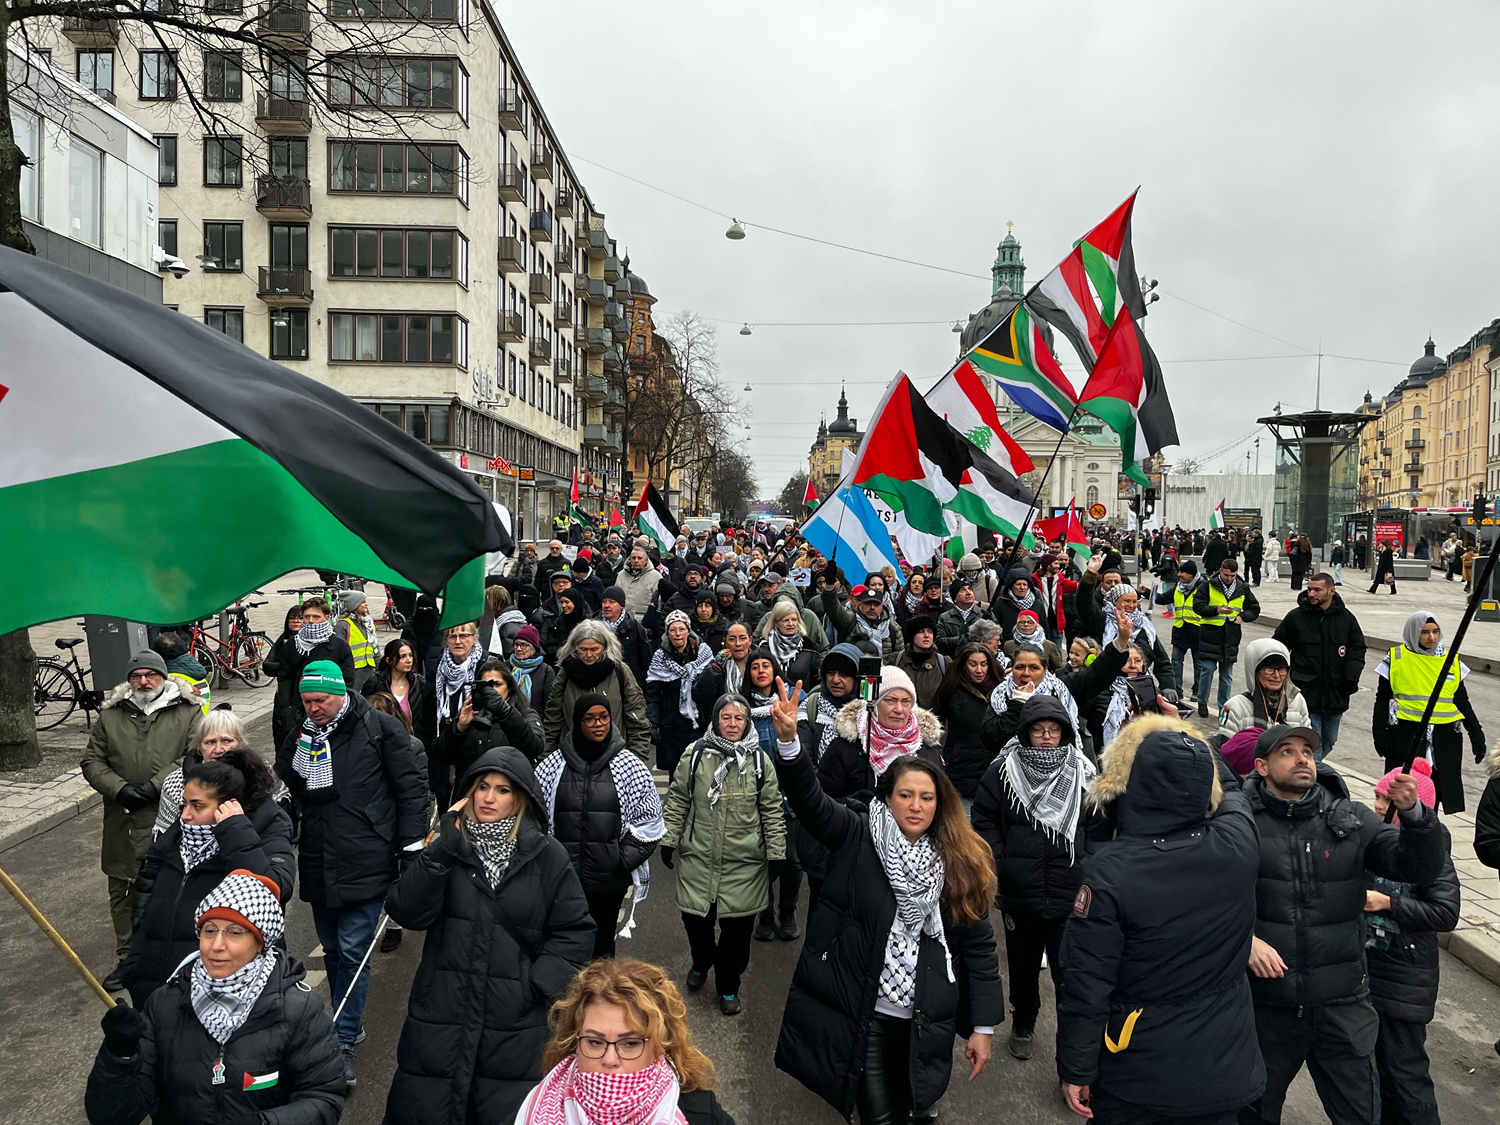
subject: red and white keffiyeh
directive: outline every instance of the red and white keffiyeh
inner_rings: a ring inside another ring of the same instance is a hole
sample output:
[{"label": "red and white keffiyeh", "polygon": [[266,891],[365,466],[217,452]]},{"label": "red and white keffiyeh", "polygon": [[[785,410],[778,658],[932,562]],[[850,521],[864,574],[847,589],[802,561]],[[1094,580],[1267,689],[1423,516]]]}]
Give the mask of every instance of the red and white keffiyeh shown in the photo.
[{"label": "red and white keffiyeh", "polygon": [[907,722],[901,729],[892,730],[880,725],[873,706],[860,709],[858,717],[858,732],[868,748],[869,760],[877,780],[895,759],[900,756],[918,753],[922,745],[922,738],[915,711],[909,714]]},{"label": "red and white keffiyeh", "polygon": [[583,1072],[578,1069],[576,1055],[571,1055],[549,1072],[527,1097],[516,1117],[515,1125],[687,1125],[678,1107],[679,1085],[676,1075],[665,1056],[645,1069],[631,1073]]}]

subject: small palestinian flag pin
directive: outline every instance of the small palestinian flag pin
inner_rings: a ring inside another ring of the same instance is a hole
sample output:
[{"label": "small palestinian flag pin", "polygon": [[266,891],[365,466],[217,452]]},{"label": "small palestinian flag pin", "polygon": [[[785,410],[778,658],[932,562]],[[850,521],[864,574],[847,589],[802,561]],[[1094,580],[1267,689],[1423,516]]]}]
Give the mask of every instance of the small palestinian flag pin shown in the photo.
[{"label": "small palestinian flag pin", "polygon": [[279,1078],[279,1071],[274,1071],[258,1076],[245,1072],[242,1090],[247,1091],[265,1089],[277,1085]]}]

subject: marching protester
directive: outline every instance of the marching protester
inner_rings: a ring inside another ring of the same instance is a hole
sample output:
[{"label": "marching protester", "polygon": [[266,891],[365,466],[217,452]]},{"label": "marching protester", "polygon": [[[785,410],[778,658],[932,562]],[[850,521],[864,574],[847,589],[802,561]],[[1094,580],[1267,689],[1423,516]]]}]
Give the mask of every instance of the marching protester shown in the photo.
[{"label": "marching protester", "polygon": [[540,714],[544,712],[550,698],[551,689],[558,672],[553,666],[546,663],[539,636],[534,626],[527,624],[518,629],[511,642],[511,648],[508,658],[511,675],[519,691],[527,700],[533,712]]},{"label": "marching protester", "polygon": [[[416,735],[411,718],[392,695],[387,692],[375,691],[366,696],[373,709],[392,716],[402,725],[411,740],[413,753],[426,786],[429,761],[424,742]],[[379,952],[388,953],[400,947],[403,939],[403,931],[399,923],[389,921],[379,943]]]},{"label": "marching protester", "polygon": [[[1146,662],[1165,695],[1175,701],[1177,686],[1170,657],[1158,637],[1155,625],[1148,610],[1141,607],[1140,592],[1134,587],[1122,582],[1108,589],[1104,595],[1106,604],[1120,611],[1128,621],[1131,641],[1141,647],[1146,657]],[[1118,614],[1107,614],[1100,640],[1107,646],[1121,627]]]},{"label": "marching protester", "polygon": [[972,829],[951,783],[935,763],[905,754],[888,763],[873,795],[840,803],[823,791],[811,757],[798,740],[800,689],[782,684],[772,711],[778,741],[775,764],[801,828],[818,839],[831,855],[831,869],[794,974],[776,1050],[776,1064],[848,1118],[857,1110],[863,1125],[890,1125],[929,1116],[950,1082],[954,1036],[964,1038],[971,1081],[990,1063],[994,1028],[1004,1019],[1004,1003],[989,913],[996,886],[990,850]]},{"label": "marching protester", "polygon": [[389,891],[385,909],[406,928],[427,931],[397,1051],[397,1069],[387,1097],[384,1120],[392,1125],[453,1125],[471,1121],[510,1122],[542,1072],[549,1006],[566,993],[575,974],[589,962],[595,933],[580,883],[563,844],[548,834],[545,800],[529,761],[515,748],[501,746],[480,757],[458,781],[463,796],[440,817],[438,827]]},{"label": "marching protester", "polygon": [[[937,618],[937,647],[946,656],[954,656],[958,648],[966,639],[972,623],[989,618],[989,613],[979,606],[974,589],[968,581],[959,578],[952,586],[952,605]],[[1002,609],[1009,602],[1003,599],[998,603]],[[1001,623],[1002,632],[1006,632],[1005,623]],[[1015,616],[1011,614],[1012,628]]]},{"label": "marching protester", "polygon": [[1045,632],[1050,623],[1045,600],[1037,595],[1035,588],[1035,578],[1022,566],[1014,566],[1005,576],[1006,587],[1004,593],[992,603],[990,614],[1001,627],[1002,634],[1009,638],[1014,631],[1018,615],[1025,610],[1035,612]]},{"label": "marching protester", "polygon": [[[798,739],[816,767],[836,736],[836,725],[843,708],[857,699],[859,663],[863,654],[853,645],[845,643],[834,646],[822,660],[819,685],[806,694],[803,712],[798,721]],[[817,905],[828,862],[827,852],[809,833],[802,832],[792,817],[792,830],[798,861],[807,875],[809,890],[809,918]]]},{"label": "marching protester", "polygon": [[1132,724],[1102,755],[1099,775],[1089,788],[1089,804],[1108,812],[1116,835],[1085,861],[1061,943],[1057,1065],[1066,1104],[1074,1113],[1105,1125],[1169,1122],[1231,1125],[1266,1086],[1245,964],[1253,937],[1259,850],[1247,800],[1237,789],[1224,789],[1214,755],[1189,724],[1171,716],[1150,716]]},{"label": "marching protester", "polygon": [[[245,869],[274,880],[283,904],[291,897],[295,876],[291,818],[272,800],[277,780],[258,754],[244,750],[228,750],[210,761],[197,761],[187,767],[180,783],[180,818],[151,844],[135,882],[133,935],[120,975],[136,1007],[140,1007],[197,945],[194,907],[233,870]],[[199,720],[205,724],[224,712],[212,712]]]},{"label": "marching protester", "polygon": [[685,748],[701,733],[703,726],[693,695],[694,682],[707,668],[713,657],[713,650],[692,633],[687,613],[674,609],[667,617],[661,645],[653,655],[645,686],[647,709],[656,736],[656,766],[671,776]]},{"label": "marching protester", "polygon": [[716,597],[711,591],[705,590],[698,595],[689,624],[694,634],[712,652],[716,653],[722,649],[727,629],[727,623],[717,611]]},{"label": "marching protester", "polygon": [[563,735],[558,748],[537,764],[536,777],[554,838],[562,844],[577,873],[596,929],[592,956],[610,958],[615,956],[618,913],[627,892],[640,900],[649,886],[649,859],[665,831],[662,806],[650,768],[627,749],[623,733],[613,726],[608,698],[596,693],[581,695],[575,703],[571,728]]},{"label": "marching protester", "polygon": [[[904,590],[895,597],[895,613],[898,621],[904,625],[907,620],[916,615],[926,615],[923,605],[926,577],[921,570],[915,570],[908,577]],[[936,617],[931,617],[933,622],[935,627]]]},{"label": "marching protester", "polygon": [[100,1019],[105,1036],[86,1084],[85,1109],[89,1125],[137,1125],[149,1115],[155,1125],[192,1125],[233,1120],[336,1125],[345,1101],[345,1081],[334,1032],[322,1000],[304,983],[304,967],[280,948],[285,923],[278,886],[263,875],[235,869],[199,903],[194,913],[197,953],[188,955],[140,1009],[119,1003]]},{"label": "marching protester", "polygon": [[[1426,1048],[1426,1027],[1434,1018],[1439,982],[1439,933],[1451,932],[1459,921],[1460,887],[1450,854],[1446,828],[1440,828],[1447,841],[1441,876],[1426,884],[1395,883],[1376,877],[1367,880],[1365,908],[1369,925],[1366,952],[1372,1002],[1380,1021],[1375,1057],[1380,1082],[1381,1120],[1404,1123],[1437,1123],[1439,1116]],[[1436,794],[1426,760],[1418,758],[1410,771],[1425,809],[1436,809]],[[1373,808],[1383,819],[1390,805],[1389,786],[1400,770],[1392,770],[1376,784]]]},{"label": "marching protester", "polygon": [[1251,728],[1263,730],[1282,724],[1300,727],[1310,725],[1306,699],[1289,677],[1291,655],[1285,645],[1276,639],[1262,637],[1246,645],[1245,691],[1232,697],[1222,708],[1219,718],[1219,732],[1227,736]]},{"label": "marching protester", "polygon": [[484,659],[478,669],[471,693],[464,701],[457,718],[447,730],[449,742],[443,749],[443,756],[462,776],[474,762],[490,750],[500,746],[511,746],[519,750],[530,762],[540,759],[545,751],[540,716],[534,712],[503,660],[492,656]]},{"label": "marching protester", "polygon": [[555,592],[553,598],[542,606],[535,616],[535,625],[540,635],[543,651],[554,660],[576,627],[590,617],[584,594],[576,587],[564,586]]},{"label": "marching protester", "polygon": [[361,692],[367,697],[380,692],[388,693],[397,703],[409,725],[414,731],[428,701],[426,681],[416,670],[416,652],[412,641],[397,638],[388,643],[373,677],[368,678]]},{"label": "marching protester", "polygon": [[453,763],[442,756],[454,740],[451,730],[471,692],[484,651],[477,641],[477,624],[465,623],[447,628],[443,634],[443,651],[432,676],[432,731],[426,732],[419,726],[419,733],[433,752],[429,757],[428,783],[438,808],[446,808],[451,801]]},{"label": "marching protester", "polygon": [[335,633],[329,603],[321,597],[311,597],[302,603],[302,625],[291,638],[295,658],[281,666],[278,676],[278,698],[283,696],[279,686],[284,681],[288,686],[285,696],[290,704],[285,720],[288,734],[301,724],[303,717],[298,689],[303,669],[312,661],[326,660],[337,664],[346,683],[355,679],[355,667],[349,643]]},{"label": "marching protester", "polygon": [[636,619],[640,621],[661,595],[669,595],[675,591],[675,585],[659,570],[652,566],[644,546],[637,544],[631,548],[624,568],[615,575],[614,585],[620,588],[625,595],[625,609]]},{"label": "marching protester", "polygon": [[[837,583],[831,583],[816,600],[841,640],[868,640],[883,662],[894,663],[900,651],[902,643],[899,625],[884,604],[884,592],[865,585],[856,586],[847,596]],[[852,600],[857,608],[851,609],[848,603]]]},{"label": "marching protester", "polygon": [[1460,721],[1467,732],[1476,764],[1485,761],[1486,737],[1464,683],[1469,671],[1460,659],[1455,658],[1439,690],[1438,681],[1446,650],[1437,618],[1426,612],[1410,614],[1402,629],[1403,643],[1391,649],[1376,670],[1377,684],[1372,721],[1372,734],[1376,750],[1384,757],[1387,770],[1404,768],[1420,731],[1427,703],[1436,688],[1439,696],[1430,719],[1426,745],[1416,757],[1427,757],[1432,765],[1432,778],[1445,814],[1464,812],[1466,805],[1462,776],[1462,737],[1459,732]]},{"label": "marching protester", "polygon": [[[178,767],[172,770],[162,782],[157,815],[151,831],[154,840],[177,823],[183,808],[183,779],[185,770],[198,763],[217,760],[229,751],[247,749],[244,730],[237,716],[231,710],[221,709],[201,714],[190,728],[187,748]],[[278,796],[285,797],[285,790],[277,782]],[[282,884],[289,889],[291,883]]]},{"label": "marching protester", "polygon": [[[1200,623],[1193,606],[1198,588],[1203,584],[1196,562],[1189,559],[1182,561],[1177,570],[1175,584],[1163,587],[1154,598],[1155,604],[1172,606],[1173,626],[1170,637],[1171,645],[1171,663],[1175,685],[1183,699],[1195,698],[1195,694],[1190,694],[1186,686],[1185,667],[1193,670],[1196,684],[1197,666],[1200,639]],[[1191,663],[1186,662],[1191,655]]]},{"label": "marching protester", "polygon": [[710,710],[719,697],[727,693],[742,694],[741,688],[747,669],[747,661],[752,649],[752,642],[748,626],[737,621],[726,632],[723,649],[695,680],[693,689],[695,702],[700,714]]},{"label": "marching protester", "polygon": [[785,675],[804,678],[804,682],[811,682],[817,678],[820,665],[820,647],[811,641],[802,613],[795,602],[788,599],[778,598],[763,616],[756,630],[757,638],[770,649]]},{"label": "marching protester", "polygon": [[[1441,875],[1447,842],[1435,815],[1421,806],[1414,776],[1398,773],[1388,781],[1387,795],[1401,816],[1400,826],[1385,824],[1371,809],[1349,799],[1342,777],[1314,758],[1320,739],[1310,727],[1279,726],[1266,730],[1257,741],[1255,771],[1245,784],[1260,841],[1255,933],[1248,956],[1258,1038],[1266,1069],[1265,1091],[1239,1117],[1244,1124],[1280,1122],[1287,1089],[1305,1061],[1313,1072],[1324,1109],[1335,1123],[1376,1121],[1380,1114],[1375,1056],[1380,1021],[1371,1003],[1365,952],[1366,873],[1409,884],[1429,884]],[[1207,880],[1191,893],[1207,893],[1213,880]],[[1302,857],[1321,855],[1316,865]]]},{"label": "marching protester", "polygon": [[488,612],[486,616],[492,617],[488,634],[486,650],[493,655],[509,658],[512,654],[514,640],[519,630],[527,624],[526,616],[520,609],[512,604],[510,593],[503,585],[492,585],[485,590],[485,601]]},{"label": "marching protester", "polygon": [[263,658],[262,667],[264,674],[275,679],[276,686],[272,709],[272,745],[279,746],[291,730],[291,718],[299,705],[296,699],[296,682],[283,673],[298,659],[295,639],[303,624],[302,608],[301,604],[292,604],[285,615],[283,632],[274,642]]},{"label": "marching protester", "polygon": [[624,662],[618,636],[604,622],[589,620],[579,625],[559,651],[556,675],[547,696],[543,718],[545,751],[556,750],[578,699],[583,695],[597,692],[610,700],[611,717],[614,727],[622,732],[632,753],[649,764],[651,756],[651,727],[648,719],[646,698],[640,685]]},{"label": "marching protester", "polygon": [[1038,694],[1023,705],[1019,729],[984,772],[974,794],[971,817],[974,829],[991,848],[998,880],[998,904],[1003,918],[1012,1012],[1008,1052],[1020,1061],[1031,1058],[1035,1024],[1041,1007],[1039,977],[1044,955],[1058,996],[1062,995],[1058,967],[1063,930],[1077,893],[1090,818],[1084,799],[1096,770],[1082,751],[1082,738],[1059,698]]},{"label": "marching protester", "polygon": [[[276,750],[276,769],[302,813],[298,851],[300,897],[311,904],[317,935],[324,949],[330,995],[344,1005],[336,1027],[346,1080],[351,1088],[357,1080],[356,1046],[369,987],[369,968],[357,972],[377,928],[383,899],[398,875],[398,854],[408,863],[427,829],[427,799],[411,739],[396,719],[374,710],[362,696],[350,695],[336,664],[317,660],[305,668],[300,686],[301,704],[307,716],[300,731]],[[442,697],[443,674],[440,667],[437,683]]]},{"label": "marching protester", "polygon": [[918,615],[910,618],[900,626],[904,643],[894,664],[909,676],[916,690],[917,706],[931,710],[951,660],[936,647],[936,623],[933,619]]},{"label": "marching protester", "polygon": [[365,592],[361,590],[347,590],[338,595],[341,612],[334,625],[335,635],[349,645],[354,669],[354,679],[349,682],[352,691],[362,691],[364,685],[373,674],[376,666],[375,648],[376,630]]},{"label": "marching protester", "polygon": [[614,632],[620,643],[624,664],[634,674],[637,684],[644,684],[652,652],[652,644],[643,625],[627,608],[627,596],[619,585],[610,585],[604,589],[601,595],[601,608],[599,620]]},{"label": "marching protester", "polygon": [[1041,625],[1039,615],[1033,610],[1024,610],[1016,614],[1016,620],[1009,636],[1002,644],[1002,651],[1007,659],[1013,658],[1018,647],[1022,644],[1039,648],[1043,651],[1048,668],[1052,671],[1060,671],[1064,666],[1064,659],[1056,644],[1047,638]]},{"label": "marching protester", "polygon": [[940,765],[942,729],[936,715],[915,705],[916,693],[909,677],[893,665],[884,665],[875,688],[873,704],[856,699],[839,710],[834,726],[835,735],[818,760],[818,778],[825,791],[836,800],[874,791],[881,776],[896,759],[910,754]]},{"label": "marching protester", "polygon": [[990,705],[990,698],[1004,676],[1001,666],[985,646],[968,642],[957,651],[941,684],[932,710],[942,722],[945,734],[942,750],[942,765],[968,811],[987,767],[996,759],[996,749],[1005,743],[1000,734],[1000,717]]},{"label": "marching protester", "polygon": [[1287,613],[1272,635],[1290,651],[1290,678],[1306,699],[1308,723],[1321,737],[1320,759],[1330,753],[1337,741],[1340,723],[1353,695],[1357,693],[1366,658],[1366,643],[1360,624],[1333,587],[1337,584],[1329,574],[1318,572],[1309,579],[1294,608]]},{"label": "marching protester", "polygon": [[599,960],[584,968],[573,980],[568,992],[552,1009],[552,1035],[543,1052],[544,1079],[526,1097],[514,1125],[736,1125],[713,1093],[714,1065],[694,1044],[680,992],[660,968],[635,960]]},{"label": "marching protester", "polygon": [[122,990],[121,970],[131,941],[135,881],[152,839],[163,784],[181,762],[199,711],[198,701],[175,680],[169,680],[164,659],[155,652],[146,649],[131,656],[126,681],[107,693],[89,735],[80,765],[84,780],[104,798],[100,866],[107,877],[117,963],[102,983],[109,992]]},{"label": "marching protester", "polygon": [[1259,603],[1247,585],[1237,577],[1237,562],[1227,557],[1218,569],[1194,595],[1194,612],[1199,620],[1199,653],[1195,683],[1199,716],[1208,717],[1215,670],[1219,677],[1217,700],[1211,704],[1221,711],[1232,692],[1233,667],[1238,658],[1238,648],[1242,633],[1241,622],[1254,622],[1260,615]]},{"label": "marching protester", "polygon": [[786,854],[785,822],[776,775],[760,746],[747,701],[740,695],[725,695],[714,706],[707,731],[677,763],[667,795],[665,811],[666,832],[661,843],[662,861],[677,874],[676,900],[687,934],[693,963],[685,984],[694,993],[702,988],[712,967],[721,1012],[727,1016],[741,1013],[740,982],[748,962],[753,922],[769,901],[771,865],[778,876]]},{"label": "marching protester", "polygon": [[1105,748],[1114,741],[1124,726],[1143,716],[1158,713],[1176,717],[1178,712],[1175,704],[1164,695],[1152,672],[1149,660],[1149,651],[1139,639],[1131,642],[1125,664],[1106,691],[1101,693],[1096,704],[1086,710],[1088,726],[1096,747]]}]

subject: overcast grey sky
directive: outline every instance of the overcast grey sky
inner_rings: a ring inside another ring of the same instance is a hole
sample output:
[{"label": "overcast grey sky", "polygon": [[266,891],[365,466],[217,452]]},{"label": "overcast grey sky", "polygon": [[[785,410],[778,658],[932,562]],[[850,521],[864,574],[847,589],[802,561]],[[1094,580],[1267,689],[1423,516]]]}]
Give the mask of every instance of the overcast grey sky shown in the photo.
[{"label": "overcast grey sky", "polygon": [[[1139,183],[1134,229],[1138,265],[1165,293],[1144,324],[1165,371],[1184,449],[1198,456],[1248,434],[1279,399],[1285,410],[1314,406],[1314,358],[1215,362],[1323,351],[1385,362],[1323,359],[1322,406],[1345,410],[1391,389],[1432,331],[1442,354],[1500,315],[1493,283],[1500,91],[1489,47],[1500,40],[1500,4],[1060,2],[703,2],[554,2],[497,6],[562,144],[665,314],[685,307],[720,321],[722,370],[753,408],[748,451],[760,467],[760,494],[773,495],[804,462],[821,410],[832,414],[843,380],[861,425],[897,368],[928,388],[955,357],[950,323],[987,303],[994,250],[1012,219],[1032,285]],[[973,278],[903,265],[755,230],[741,243],[724,238],[727,221],[584,162],[585,158],[740,218],[974,274]],[[882,327],[771,327],[783,321],[938,321]],[[1245,444],[1210,463],[1244,465]],[[1243,328],[1185,303],[1203,306],[1268,334]]]}]

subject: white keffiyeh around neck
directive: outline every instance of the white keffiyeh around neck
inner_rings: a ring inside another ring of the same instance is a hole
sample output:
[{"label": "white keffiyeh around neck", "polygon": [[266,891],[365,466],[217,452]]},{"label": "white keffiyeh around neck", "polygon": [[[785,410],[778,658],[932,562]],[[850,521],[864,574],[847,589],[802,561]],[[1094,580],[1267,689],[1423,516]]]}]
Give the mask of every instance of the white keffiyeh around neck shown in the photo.
[{"label": "white keffiyeh around neck", "polygon": [[1025,746],[1015,737],[1002,749],[1003,769],[1010,797],[1016,809],[1034,821],[1051,840],[1068,851],[1070,858],[1075,858],[1075,840],[1083,796],[1098,771],[1083,752],[1076,734],[1071,744],[1048,748]]},{"label": "white keffiyeh around neck", "polygon": [[333,770],[330,740],[334,730],[350,710],[350,697],[346,695],[338,715],[326,726],[318,726],[310,717],[305,719],[293,759],[293,769],[305,782],[309,790],[329,788],[333,783]]},{"label": "white keffiyeh around neck", "polygon": [[298,652],[305,656],[317,645],[331,639],[333,627],[332,620],[315,623],[304,623],[300,630],[294,635],[294,643]]},{"label": "white keffiyeh around neck", "polygon": [[668,655],[665,648],[658,648],[654,654],[647,675],[647,682],[679,683],[679,706],[681,714],[696,726],[699,718],[697,709],[692,697],[692,689],[696,679],[712,660],[712,653],[709,646],[699,642],[694,657],[685,661]]},{"label": "white keffiyeh around neck", "polygon": [[857,615],[856,620],[856,628],[874,643],[878,647],[884,648],[892,626],[892,619],[886,615],[876,622],[871,622],[862,615]]},{"label": "white keffiyeh around neck", "polygon": [[[1067,712],[1074,731],[1079,730],[1077,706],[1070,690],[1056,675],[1049,671],[1044,674],[1043,680],[1032,691],[1032,695],[1049,695],[1058,698]],[[990,705],[996,713],[1004,715],[1014,694],[1021,689],[1016,684],[1013,676],[1007,675],[990,695]]]},{"label": "white keffiyeh around neck", "polygon": [[435,690],[438,722],[442,722],[451,715],[450,702],[455,691],[463,690],[458,703],[459,708],[468,696],[478,668],[484,656],[483,646],[477,643],[462,665],[455,662],[450,652],[445,648],[437,669]]},{"label": "white keffiyeh around neck", "polygon": [[197,865],[216,854],[219,849],[212,825],[204,825],[181,823],[180,853],[185,873],[193,870]]},{"label": "white keffiyeh around neck", "polygon": [[835,726],[838,714],[844,704],[833,702],[826,689],[819,693],[819,698],[815,721],[819,731],[815,758],[815,762],[819,761],[835,736]]},{"label": "white keffiyeh around neck", "polygon": [[275,953],[267,950],[227,977],[216,979],[209,976],[198,952],[191,953],[190,999],[195,1013],[209,1035],[222,1046],[247,1019],[275,967]]},{"label": "white keffiyeh around neck", "polygon": [[883,800],[872,801],[869,816],[871,837],[896,900],[896,915],[888,938],[879,983],[879,994],[896,1007],[909,1009],[914,1006],[917,968],[922,933],[938,940],[943,949],[949,982],[955,981],[951,955],[941,916],[941,897],[945,881],[945,865],[928,832],[914,842],[907,840]]},{"label": "white keffiyeh around neck", "polygon": [[515,832],[516,818],[511,817],[491,822],[483,822],[476,820],[465,820],[464,827],[474,851],[480,860],[491,888],[497,887],[507,868],[517,845],[518,838]]},{"label": "white keffiyeh around neck", "polygon": [[[1157,640],[1157,634],[1151,616],[1144,610],[1140,608],[1127,615],[1132,625],[1132,639],[1144,632],[1149,639],[1149,645],[1153,647]],[[1105,618],[1102,641],[1102,646],[1107,647],[1118,634],[1118,624],[1113,613],[1107,612]]]},{"label": "white keffiyeh around neck", "polygon": [[703,748],[720,756],[720,762],[715,766],[708,791],[709,807],[716,805],[731,766],[736,766],[743,777],[754,763],[758,776],[762,767],[757,758],[759,751],[759,739],[752,723],[747,723],[744,737],[738,742],[733,742],[712,731],[704,736]]},{"label": "white keffiyeh around neck", "polygon": [[[724,694],[742,694],[741,689],[744,673],[743,667],[725,652],[721,657],[724,666],[725,678]],[[746,661],[748,664],[748,655]]]},{"label": "white keffiyeh around neck", "polygon": [[788,668],[791,662],[802,650],[805,639],[800,631],[787,636],[772,628],[769,632],[766,639],[778,665],[783,668]]}]

